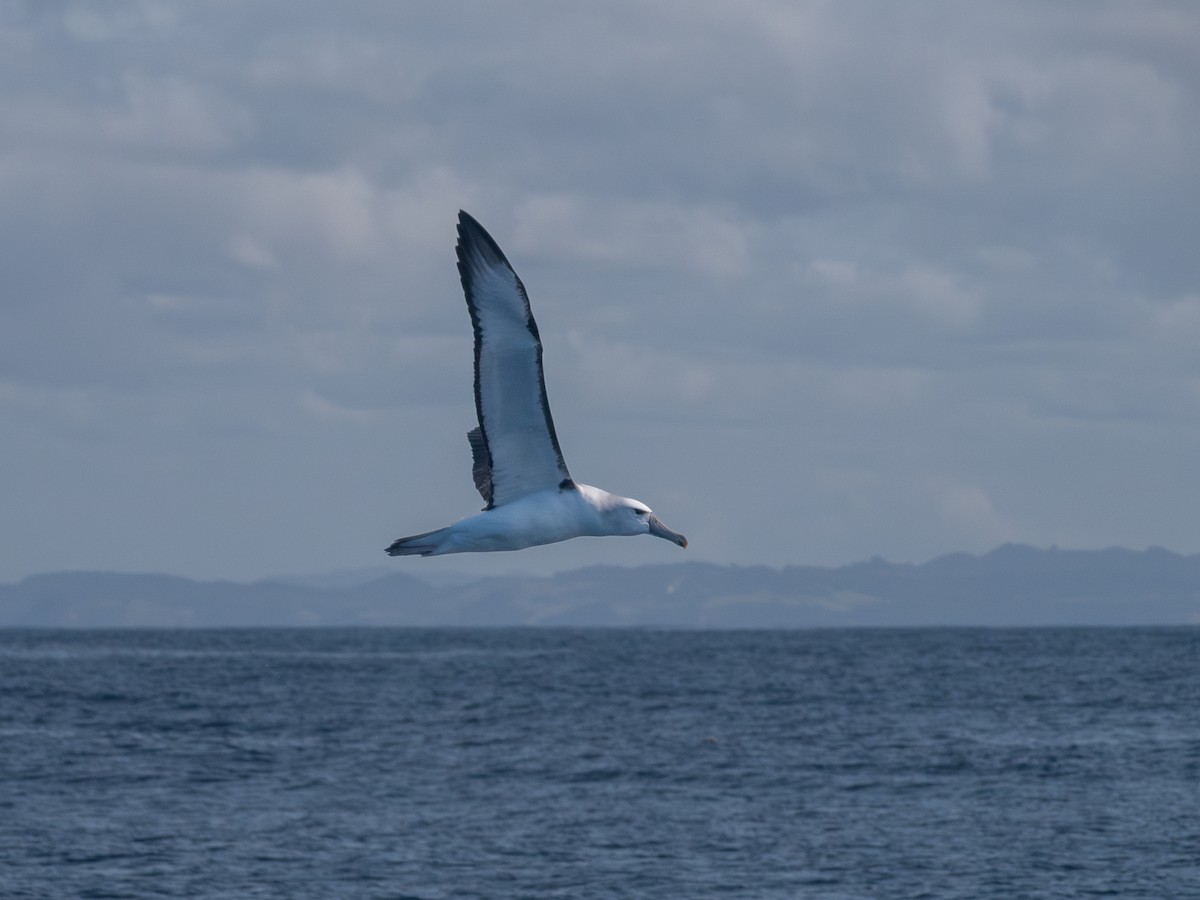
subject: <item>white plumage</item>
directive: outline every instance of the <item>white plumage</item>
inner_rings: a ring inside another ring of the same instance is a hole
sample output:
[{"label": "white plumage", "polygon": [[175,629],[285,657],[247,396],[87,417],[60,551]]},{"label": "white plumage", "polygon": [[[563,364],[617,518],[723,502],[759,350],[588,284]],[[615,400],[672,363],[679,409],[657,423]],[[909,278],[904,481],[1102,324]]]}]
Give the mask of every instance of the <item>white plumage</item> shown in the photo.
[{"label": "white plumage", "polygon": [[469,214],[459,211],[458,267],[475,334],[475,397],[478,426],[468,434],[473,454],[473,478],[486,503],[484,511],[438,530],[398,539],[386,549],[391,556],[513,550],[585,536],[653,534],[687,547],[687,538],[666,527],[645,504],[572,480],[558,444],[546,394],[542,365],[542,347],[525,289],[495,241]]}]

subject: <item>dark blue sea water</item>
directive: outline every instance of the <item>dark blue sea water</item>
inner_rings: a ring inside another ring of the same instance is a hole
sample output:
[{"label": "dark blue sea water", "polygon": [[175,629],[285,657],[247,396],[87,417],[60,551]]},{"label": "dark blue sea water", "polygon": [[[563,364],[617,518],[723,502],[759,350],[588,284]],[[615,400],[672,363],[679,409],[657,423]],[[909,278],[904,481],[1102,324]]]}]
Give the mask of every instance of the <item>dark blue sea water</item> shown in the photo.
[{"label": "dark blue sea water", "polygon": [[0,631],[0,893],[1,897],[472,898],[829,898],[1200,897],[1200,629],[732,632],[493,630]]}]

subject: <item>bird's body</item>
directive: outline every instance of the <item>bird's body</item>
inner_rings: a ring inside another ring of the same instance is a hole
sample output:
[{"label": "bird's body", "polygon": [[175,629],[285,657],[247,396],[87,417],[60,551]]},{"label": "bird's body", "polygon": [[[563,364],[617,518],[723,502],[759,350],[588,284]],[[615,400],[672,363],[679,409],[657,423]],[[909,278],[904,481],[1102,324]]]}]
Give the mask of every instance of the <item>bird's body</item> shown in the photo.
[{"label": "bird's body", "polygon": [[513,550],[585,536],[646,533],[645,525],[639,528],[636,514],[628,516],[626,530],[616,531],[613,513],[625,499],[588,485],[576,484],[566,489],[551,488],[526,495],[507,504],[483,511],[442,529],[398,541],[391,551],[395,555],[409,554],[432,555],[460,552],[479,552]]},{"label": "bird's body", "polygon": [[479,425],[468,434],[473,456],[473,478],[487,505],[482,512],[436,530],[399,539],[386,549],[390,555],[438,555],[450,553],[513,550],[585,536],[653,534],[687,547],[686,537],[665,527],[644,503],[573,481],[567,469],[554,430],[545,389],[540,338],[523,285],[490,235],[469,214],[459,212],[459,270],[475,334],[475,399]]}]

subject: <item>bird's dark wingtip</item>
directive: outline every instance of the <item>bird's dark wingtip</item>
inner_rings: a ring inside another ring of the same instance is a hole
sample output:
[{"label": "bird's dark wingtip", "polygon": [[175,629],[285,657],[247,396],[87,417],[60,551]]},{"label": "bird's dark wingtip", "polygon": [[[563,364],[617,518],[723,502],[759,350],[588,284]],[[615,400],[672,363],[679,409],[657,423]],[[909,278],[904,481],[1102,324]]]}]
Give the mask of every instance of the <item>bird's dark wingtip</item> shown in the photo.
[{"label": "bird's dark wingtip", "polygon": [[484,227],[472,216],[464,210],[460,210],[457,223],[458,245],[457,250],[460,266],[460,274],[467,263],[465,249],[470,246],[489,265],[502,264],[512,269],[505,255],[496,242]]}]

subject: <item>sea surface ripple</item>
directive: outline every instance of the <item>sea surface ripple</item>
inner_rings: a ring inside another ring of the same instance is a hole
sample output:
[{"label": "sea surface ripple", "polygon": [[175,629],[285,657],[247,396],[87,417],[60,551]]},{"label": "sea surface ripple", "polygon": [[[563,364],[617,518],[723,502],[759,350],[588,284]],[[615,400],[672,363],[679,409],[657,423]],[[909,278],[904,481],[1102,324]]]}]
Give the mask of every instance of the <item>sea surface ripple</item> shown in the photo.
[{"label": "sea surface ripple", "polygon": [[623,630],[475,630],[0,631],[0,896],[7,898],[633,898],[1200,897],[1200,629],[1177,629],[891,630],[738,632]]}]

